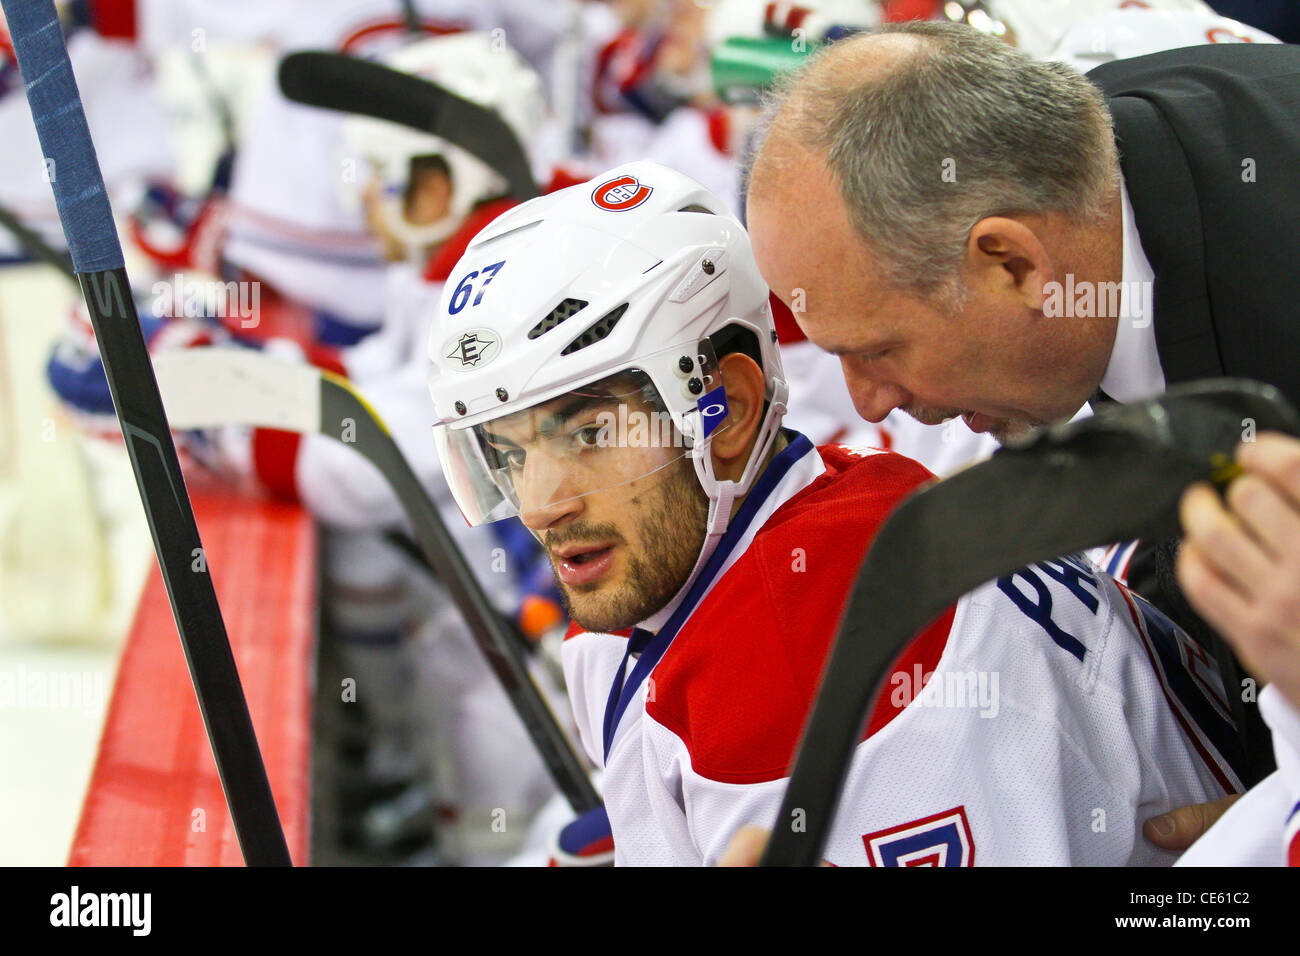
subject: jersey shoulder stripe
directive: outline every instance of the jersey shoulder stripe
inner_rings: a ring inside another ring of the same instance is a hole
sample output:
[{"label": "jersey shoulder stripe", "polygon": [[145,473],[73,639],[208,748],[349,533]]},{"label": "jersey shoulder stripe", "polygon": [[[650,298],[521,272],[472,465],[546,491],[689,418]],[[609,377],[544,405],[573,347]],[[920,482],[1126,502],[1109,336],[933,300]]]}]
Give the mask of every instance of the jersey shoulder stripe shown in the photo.
[{"label": "jersey shoulder stripe", "polygon": [[1122,584],[1116,582],[1171,711],[1198,755],[1223,789],[1228,793],[1244,791],[1239,772],[1245,765],[1245,758],[1235,723],[1230,715],[1223,685],[1216,666],[1203,649],[1156,608]]}]

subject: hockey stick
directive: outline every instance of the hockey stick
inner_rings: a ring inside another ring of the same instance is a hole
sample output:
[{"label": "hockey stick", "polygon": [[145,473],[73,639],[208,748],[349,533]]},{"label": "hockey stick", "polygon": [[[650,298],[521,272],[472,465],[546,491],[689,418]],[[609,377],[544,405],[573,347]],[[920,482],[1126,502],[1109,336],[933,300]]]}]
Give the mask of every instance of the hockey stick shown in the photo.
[{"label": "hockey stick", "polygon": [[[417,541],[404,532],[397,530],[388,530],[383,535],[385,541],[432,579],[441,582],[436,570]],[[496,612],[497,617],[517,652],[527,658],[536,648],[517,624],[506,615]]]},{"label": "hockey stick", "polygon": [[251,350],[207,348],[163,353],[154,362],[173,428],[187,429],[239,424],[323,435],[349,445],[379,469],[397,497],[426,562],[434,570],[462,614],[475,641],[510,700],[556,784],[578,814],[602,804],[570,742],[529,674],[518,645],[466,562],[436,508],[382,421],[346,379],[310,366],[285,363]]},{"label": "hockey stick", "polygon": [[280,63],[279,83],[284,96],[302,104],[373,117],[433,134],[462,148],[505,177],[510,197],[523,201],[540,195],[524,150],[513,130],[497,113],[461,97],[432,82],[374,62],[336,53],[307,51],[287,55]]},{"label": "hockey stick", "polygon": [[909,497],[883,523],[857,575],[800,746],[763,866],[814,865],[819,862],[853,753],[860,740],[868,708],[886,682],[890,666],[918,631],[961,596],[981,584],[1027,564],[1112,541],[1177,533],[1177,506],[1183,490],[1194,481],[1211,480],[1221,488],[1237,474],[1232,455],[1247,425],[1300,435],[1300,419],[1276,388],[1251,382],[1227,380],[1176,387],[1155,400],[1101,409],[1094,418],[1040,430],[1023,442],[1006,446],[989,459]]},{"label": "hockey stick", "polygon": [[[37,133],[49,167],[54,195],[72,259],[85,298],[198,701],[245,861],[250,865],[289,865],[291,861],[206,562],[194,562],[203,550],[134,306],[113,219],[53,0],[2,0]],[[204,569],[194,572],[192,561]]]},{"label": "hockey stick", "polygon": [[0,226],[10,233],[33,258],[51,265],[73,281],[77,281],[72,261],[68,254],[61,252],[53,247],[41,236],[24,223],[12,211],[0,205]]},{"label": "hockey stick", "polygon": [[415,0],[400,0],[403,18],[407,34],[418,38],[422,33],[420,18],[415,5]]}]

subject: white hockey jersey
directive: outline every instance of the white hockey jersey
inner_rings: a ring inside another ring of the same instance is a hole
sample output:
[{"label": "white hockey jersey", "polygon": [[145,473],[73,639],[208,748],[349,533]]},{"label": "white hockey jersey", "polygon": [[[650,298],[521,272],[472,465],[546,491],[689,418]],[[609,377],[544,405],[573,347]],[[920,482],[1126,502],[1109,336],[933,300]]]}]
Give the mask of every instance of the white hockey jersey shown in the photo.
[{"label": "white hockey jersey", "polygon": [[[1144,840],[1140,825],[1152,815],[1242,789],[1234,769],[1237,741],[1212,661],[1164,618],[1082,558],[1067,557],[1015,572],[974,590],[919,635],[899,659],[855,753],[824,856],[835,865],[1103,865],[1172,863],[1175,857]],[[582,743],[604,773],[604,796],[620,865],[715,864],[740,825],[774,826],[789,768],[852,578],[879,524],[900,498],[930,477],[920,465],[898,455],[814,447],[798,435],[765,470],[681,608],[658,633],[601,634],[571,629],[562,657]]]},{"label": "white hockey jersey", "polygon": [[1289,703],[1273,685],[1261,690],[1258,703],[1265,721],[1272,732],[1277,770],[1255,786],[1179,859],[1178,866],[1283,866],[1300,867],[1300,711]]}]

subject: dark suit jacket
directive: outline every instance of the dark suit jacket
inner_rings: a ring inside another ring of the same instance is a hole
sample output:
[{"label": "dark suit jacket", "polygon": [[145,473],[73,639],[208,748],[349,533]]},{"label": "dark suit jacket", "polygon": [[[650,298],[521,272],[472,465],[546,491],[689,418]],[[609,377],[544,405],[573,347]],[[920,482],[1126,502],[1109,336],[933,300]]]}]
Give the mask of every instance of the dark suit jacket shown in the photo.
[{"label": "dark suit jacket", "polygon": [[1168,384],[1209,377],[1247,377],[1275,384],[1300,408],[1300,47],[1287,45],[1221,44],[1173,50],[1098,66],[1088,77],[1105,92],[1113,117],[1120,160],[1144,250],[1154,270],[1154,323],[1159,356]]},{"label": "dark suit jacket", "polygon": [[[1154,332],[1167,384],[1227,376],[1256,379],[1276,385],[1300,409],[1300,46],[1225,44],[1180,49],[1104,64],[1088,74],[1107,96],[1123,171],[1143,249],[1154,270]],[[1268,732],[1255,707],[1246,708],[1237,690],[1242,675],[1226,644],[1191,608],[1173,576],[1177,540],[1143,542],[1130,567],[1128,582],[1218,657],[1249,761],[1244,778],[1249,786],[1274,768]]]}]

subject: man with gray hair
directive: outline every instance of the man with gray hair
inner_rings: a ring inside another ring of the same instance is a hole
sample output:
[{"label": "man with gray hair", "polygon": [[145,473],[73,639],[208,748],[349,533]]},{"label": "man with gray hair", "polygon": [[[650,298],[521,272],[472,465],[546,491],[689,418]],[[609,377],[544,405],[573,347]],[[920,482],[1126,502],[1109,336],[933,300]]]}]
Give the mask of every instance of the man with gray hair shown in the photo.
[{"label": "man with gray hair", "polygon": [[[749,178],[748,223],[759,268],[812,342],[839,356],[858,413],[877,422],[895,407],[931,424],[960,415],[971,429],[1004,438],[1071,416],[1090,400],[1132,401],[1160,393],[1171,383],[1231,375],[1270,382],[1300,405],[1300,213],[1300,48],[1244,44],[1187,48],[1104,64],[1084,78],[1061,64],[1038,62],[964,26],[921,22],[888,28],[834,43],[781,85],[770,103]],[[1300,443],[1279,437],[1268,445],[1270,461],[1253,467],[1250,449],[1240,459],[1246,471],[1224,503],[1201,489],[1187,497],[1183,515],[1192,545],[1178,559],[1179,580],[1193,605],[1239,646],[1266,640],[1290,644],[1300,663],[1300,624],[1291,611],[1300,592],[1300,540],[1279,544],[1276,528],[1300,526]],[[1138,586],[1187,628],[1206,637],[1172,582],[1170,545],[1151,553]]]},{"label": "man with gray hair", "polygon": [[1003,437],[1074,414],[1099,389],[1119,402],[1147,397],[1175,382],[1226,374],[1270,381],[1300,403],[1300,324],[1289,321],[1300,298],[1300,272],[1286,266],[1298,244],[1294,211],[1300,204],[1300,50],[1293,47],[1197,47],[1107,64],[1084,78],[1061,64],[1036,61],[969,28],[940,23],[913,23],[854,37],[830,46],[778,89],[750,172],[748,223],[762,272],[814,342],[840,356],[858,411],[873,421],[897,406],[928,422],[962,415],[973,429]]}]

